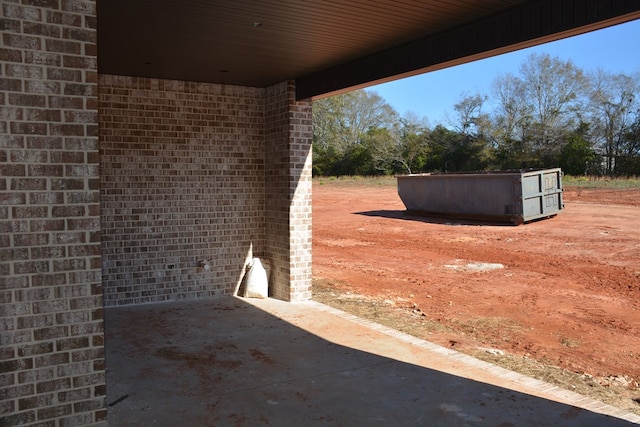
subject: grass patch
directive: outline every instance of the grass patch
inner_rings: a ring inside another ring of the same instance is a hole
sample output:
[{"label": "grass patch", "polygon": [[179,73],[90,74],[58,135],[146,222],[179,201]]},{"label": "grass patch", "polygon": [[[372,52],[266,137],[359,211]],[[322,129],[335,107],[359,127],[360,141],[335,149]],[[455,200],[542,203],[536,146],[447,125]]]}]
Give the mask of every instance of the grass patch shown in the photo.
[{"label": "grass patch", "polygon": [[406,305],[406,302],[395,301],[381,297],[372,297],[342,290],[348,287],[343,283],[330,282],[322,279],[313,279],[313,300],[386,326],[426,340],[431,333],[454,333],[452,329],[441,323],[427,318],[425,314],[416,308]]},{"label": "grass patch", "polygon": [[565,175],[563,178],[563,185],[573,187],[588,189],[611,189],[615,190],[617,189],[621,190],[626,189],[640,189],[640,178],[636,177],[630,178],[616,178],[604,177],[582,176],[575,176]]},{"label": "grass patch", "polygon": [[313,180],[314,184],[323,186],[342,187],[394,187],[398,184],[395,176],[341,176],[339,177],[314,177]]},{"label": "grass patch", "polygon": [[589,375],[572,372],[534,359],[507,354],[500,356],[493,355],[484,351],[478,351],[470,355],[479,359],[554,385],[620,408],[636,414],[640,416],[640,405],[629,390],[601,385],[596,379]]},{"label": "grass patch", "polygon": [[[636,189],[640,189],[640,177],[622,178],[618,178],[587,176],[577,176],[565,175],[563,178],[563,185],[567,187],[571,187],[587,189],[608,189],[613,190]],[[314,177],[313,182],[318,185],[324,186],[341,187],[394,187],[398,184],[395,176],[345,176],[335,177],[331,176],[329,177]]]},{"label": "grass patch", "polygon": [[577,348],[581,345],[580,341],[575,339],[564,336],[563,335],[560,339],[560,343],[565,347],[570,348]]},{"label": "grass patch", "polygon": [[468,319],[455,319],[451,321],[455,326],[455,329],[475,338],[486,342],[492,345],[499,346],[505,342],[513,340],[515,335],[522,329],[521,325],[511,319],[499,317],[479,317]]}]

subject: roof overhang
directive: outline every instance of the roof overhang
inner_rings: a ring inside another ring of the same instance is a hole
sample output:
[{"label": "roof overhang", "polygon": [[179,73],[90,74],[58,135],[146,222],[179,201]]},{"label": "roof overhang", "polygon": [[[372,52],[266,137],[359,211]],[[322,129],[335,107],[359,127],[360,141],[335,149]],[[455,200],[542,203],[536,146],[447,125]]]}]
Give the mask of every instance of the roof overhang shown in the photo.
[{"label": "roof overhang", "polygon": [[640,0],[469,0],[465,1],[451,0],[356,0],[331,2],[324,0],[98,0],[98,51],[99,73],[262,87],[288,80],[296,80],[297,99],[310,99],[443,68],[575,35],[640,18]]}]

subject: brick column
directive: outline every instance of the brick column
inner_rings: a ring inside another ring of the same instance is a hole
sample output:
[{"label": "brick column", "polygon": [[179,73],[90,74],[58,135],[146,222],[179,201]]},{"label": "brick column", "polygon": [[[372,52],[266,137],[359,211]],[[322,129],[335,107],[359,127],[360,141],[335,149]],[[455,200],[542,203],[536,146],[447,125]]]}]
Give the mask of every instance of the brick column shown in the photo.
[{"label": "brick column", "polygon": [[274,297],[289,301],[298,301],[311,299],[312,260],[311,243],[311,164],[312,112],[310,102],[295,102],[295,86],[293,82],[285,82],[267,88],[265,98],[265,121],[266,157],[265,161],[266,197],[266,248],[272,263],[271,274],[271,292]]},{"label": "brick column", "polygon": [[0,425],[84,425],[104,423],[106,418],[100,243],[97,101],[96,21],[95,2],[88,0],[2,0],[0,6],[0,231]]}]

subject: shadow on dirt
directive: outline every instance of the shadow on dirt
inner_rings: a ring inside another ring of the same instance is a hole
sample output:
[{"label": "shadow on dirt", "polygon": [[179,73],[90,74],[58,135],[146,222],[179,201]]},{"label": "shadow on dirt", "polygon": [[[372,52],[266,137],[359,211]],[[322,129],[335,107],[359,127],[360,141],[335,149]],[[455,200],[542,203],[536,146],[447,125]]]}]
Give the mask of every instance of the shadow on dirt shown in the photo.
[{"label": "shadow on dirt", "polygon": [[490,226],[511,227],[515,225],[508,222],[503,222],[494,220],[478,219],[457,218],[446,216],[438,216],[431,214],[422,213],[403,210],[372,210],[374,211],[354,212],[353,214],[366,216],[387,218],[421,222],[444,225],[459,226]]}]

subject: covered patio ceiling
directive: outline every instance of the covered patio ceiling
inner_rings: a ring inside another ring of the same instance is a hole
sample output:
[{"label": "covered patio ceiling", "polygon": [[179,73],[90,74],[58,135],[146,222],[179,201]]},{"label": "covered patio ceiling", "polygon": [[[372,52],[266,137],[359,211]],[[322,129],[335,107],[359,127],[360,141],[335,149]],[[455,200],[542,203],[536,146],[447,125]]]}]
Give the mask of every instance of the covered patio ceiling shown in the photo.
[{"label": "covered patio ceiling", "polygon": [[640,0],[348,0],[98,0],[98,55],[99,73],[262,87],[286,80],[296,80],[298,99],[314,98],[463,63],[640,18]]}]

